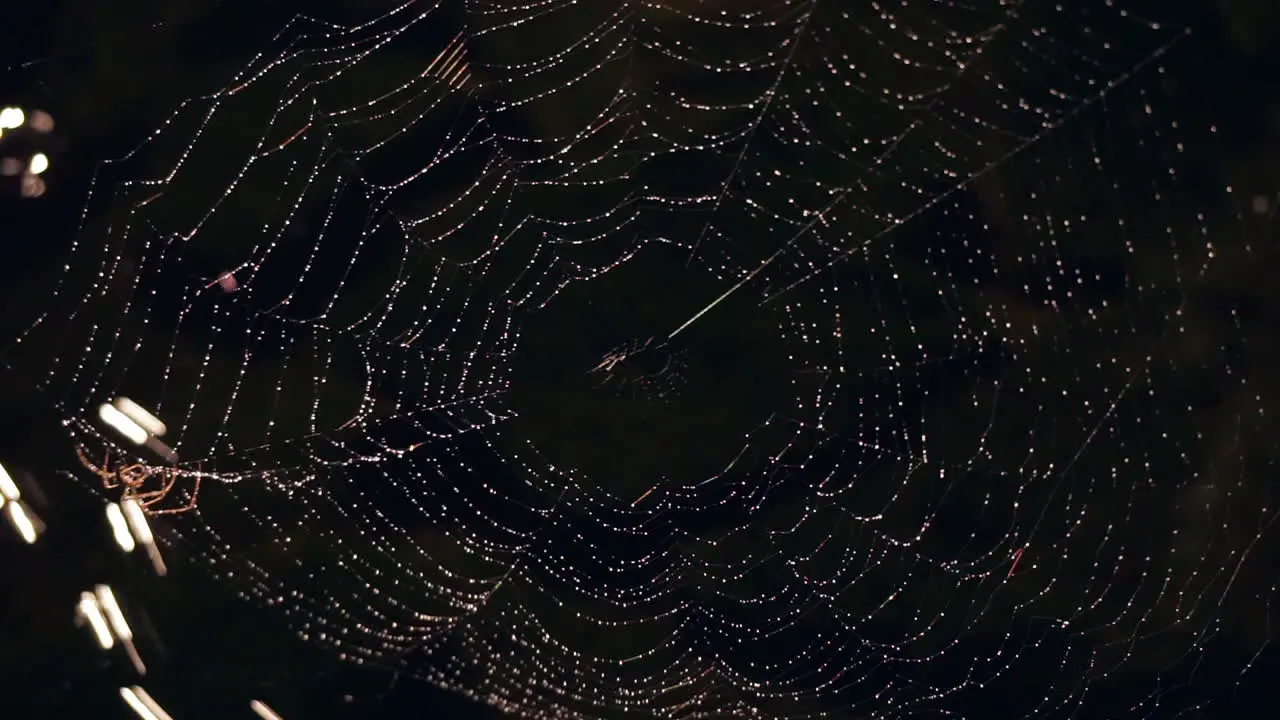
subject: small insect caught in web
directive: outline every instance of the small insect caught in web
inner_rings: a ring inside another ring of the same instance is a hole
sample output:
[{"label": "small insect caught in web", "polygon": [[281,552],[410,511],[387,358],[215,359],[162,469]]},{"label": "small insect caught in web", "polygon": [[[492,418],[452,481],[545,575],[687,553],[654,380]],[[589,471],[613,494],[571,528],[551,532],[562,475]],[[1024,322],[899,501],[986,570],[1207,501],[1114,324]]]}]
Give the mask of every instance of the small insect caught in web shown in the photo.
[{"label": "small insect caught in web", "polygon": [[239,288],[239,283],[235,276],[234,272],[229,271],[221,273],[212,281],[205,286],[205,290],[216,286],[226,293],[235,293]]},{"label": "small insect caught in web", "polygon": [[1012,555],[1010,567],[1006,576],[1006,580],[1012,577],[1015,573],[1017,571],[1018,565],[1024,553],[1025,547],[1017,548]]}]

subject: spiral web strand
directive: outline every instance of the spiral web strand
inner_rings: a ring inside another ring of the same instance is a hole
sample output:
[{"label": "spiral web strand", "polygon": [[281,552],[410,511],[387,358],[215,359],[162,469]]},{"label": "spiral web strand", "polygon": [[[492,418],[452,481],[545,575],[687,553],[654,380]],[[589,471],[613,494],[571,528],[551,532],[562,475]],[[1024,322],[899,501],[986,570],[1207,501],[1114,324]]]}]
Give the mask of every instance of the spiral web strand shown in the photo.
[{"label": "spiral web strand", "polygon": [[[1259,469],[1235,462],[1222,447],[1248,448],[1265,430],[1262,392],[1230,357],[1251,347],[1248,320],[1227,309],[1238,335],[1200,342],[1200,291],[1218,281],[1223,259],[1252,253],[1232,188],[1203,178],[1196,147],[1216,144],[1216,130],[1180,105],[1162,63],[1185,34],[1096,1],[1067,10],[1036,2],[585,2],[472,3],[462,32],[447,10],[412,1],[356,27],[299,17],[221,91],[185,102],[131,154],[101,167],[55,298],[9,354],[10,361],[40,368],[78,446],[100,458],[113,442],[92,423],[95,404],[126,394],[167,420],[181,478],[204,481],[197,508],[172,522],[179,544],[258,602],[280,609],[299,633],[357,662],[383,664],[528,717],[836,717],[983,716],[995,686],[1051,676],[1007,708],[1014,717],[1073,717],[1116,675],[1159,667],[1133,718],[1184,710],[1203,701],[1175,692],[1195,671],[1156,658],[1194,658],[1215,642],[1228,615],[1266,614],[1275,591],[1237,601],[1231,592],[1276,517]],[[713,321],[730,295],[775,308],[787,397],[709,477],[655,478],[649,492],[622,495],[516,433],[508,394],[527,323],[579,282],[609,284],[634,258],[666,248],[705,275],[702,310],[660,331],[687,337]],[[1218,422],[1181,387],[1187,372],[1229,383],[1230,423]],[[1230,520],[1215,527],[1198,507]]]}]

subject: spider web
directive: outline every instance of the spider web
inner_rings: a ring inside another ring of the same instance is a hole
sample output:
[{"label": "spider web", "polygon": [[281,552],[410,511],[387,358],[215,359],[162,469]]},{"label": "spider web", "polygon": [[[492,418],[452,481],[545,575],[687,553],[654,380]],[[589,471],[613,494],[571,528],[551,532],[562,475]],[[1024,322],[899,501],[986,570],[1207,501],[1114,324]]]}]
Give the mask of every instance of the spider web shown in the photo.
[{"label": "spider web", "polygon": [[[1235,194],[1209,165],[1218,132],[1164,68],[1186,32],[1136,17],[1114,3],[908,2],[562,2],[408,4],[349,27],[300,16],[220,91],[186,101],[130,154],[101,166],[55,296],[6,357],[39,373],[88,458],[128,453],[92,422],[97,403],[126,394],[165,419],[178,460],[172,505],[202,482],[196,508],[169,526],[180,547],[349,661],[387,665],[513,713],[534,717],[904,717],[929,713],[1040,718],[1084,714],[1135,676],[1131,716],[1172,714],[1207,702],[1190,690],[1199,660],[1238,624],[1268,622],[1275,580],[1250,561],[1275,519],[1263,467],[1242,460],[1266,428],[1261,391],[1241,367],[1255,337],[1237,309],[1205,302],[1226,260],[1251,254]],[[592,370],[653,338],[669,343],[682,362],[634,371],[664,399],[601,391]],[[1205,339],[1206,316],[1229,316],[1235,335]],[[1265,589],[1244,599],[1231,588],[1248,576]],[[1212,399],[1195,390],[1211,381],[1228,387]],[[1240,673],[1263,647],[1241,647]]]}]

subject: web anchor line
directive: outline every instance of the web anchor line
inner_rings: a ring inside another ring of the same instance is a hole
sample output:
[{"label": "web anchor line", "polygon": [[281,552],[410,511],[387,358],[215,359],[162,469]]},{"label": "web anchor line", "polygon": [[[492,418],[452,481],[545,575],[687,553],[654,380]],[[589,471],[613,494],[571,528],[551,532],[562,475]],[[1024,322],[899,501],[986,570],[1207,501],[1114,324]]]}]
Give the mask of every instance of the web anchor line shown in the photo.
[{"label": "web anchor line", "polygon": [[770,265],[790,246],[791,242],[787,242],[761,264],[714,300],[696,313],[669,334],[666,339],[669,341],[750,281],[764,269]]},{"label": "web anchor line", "polygon": [[[907,137],[922,125],[921,118],[929,113],[941,100],[942,95],[954,85],[973,61],[982,55],[986,48],[997,35],[1008,27],[1008,21],[1016,17],[1016,12],[1023,2],[1014,3],[1005,13],[1006,22],[996,25],[979,46],[966,56],[955,78],[946,84],[913,120],[871,164],[869,170],[875,170],[893,155]],[[814,10],[809,10],[796,35],[783,67],[770,89],[763,108],[750,132],[752,137],[769,108],[785,74],[790,68],[798,45],[806,30]],[[841,193],[777,251],[765,261],[765,265],[772,263],[783,251],[814,226],[823,216],[837,205],[849,193],[847,189]],[[741,165],[750,143],[750,136],[742,149],[716,201],[712,214],[718,211]],[[670,339],[750,279],[753,274],[723,295],[669,335]],[[691,261],[710,229],[712,220],[708,220],[690,252]]]},{"label": "web anchor line", "polygon": [[[961,182],[923,204],[918,208],[872,236],[857,246],[838,254],[823,267],[815,270],[766,298],[761,304],[767,304],[829,269],[942,202],[1035,145],[1127,83],[1142,71],[1166,54],[1176,45],[1191,34],[1191,28],[1185,28],[1182,32],[1172,38],[1130,69],[1113,79],[1098,93],[1086,99],[1055,122],[1045,126],[1038,132]],[[789,245],[811,230],[818,220],[846,197],[850,190],[846,189],[789,240]]]},{"label": "web anchor line", "polygon": [[[1041,130],[961,182],[924,203],[916,209],[852,248],[839,253],[826,264],[765,298],[759,305],[766,305],[833,267],[937,205],[1040,142],[1120,87],[1126,84],[1142,71],[1169,52],[1172,48],[1191,34],[1191,28],[1186,28],[1127,71],[1113,79],[1098,93],[1086,99],[1055,122],[1044,126]],[[852,188],[845,188],[834,199],[818,212],[789,239],[750,273],[692,316],[667,336],[668,341],[687,328],[750,281],[763,270],[774,263],[780,256],[850,195]]]},{"label": "web anchor line", "polygon": [[810,7],[789,44],[788,51],[780,69],[766,93],[760,110],[755,117],[732,167],[727,175],[708,218],[690,252],[688,263],[692,263],[700,247],[710,230],[715,215],[723,204],[765,117],[769,112],[774,100],[778,93],[783,80],[793,66],[799,45],[808,29],[809,23],[816,11],[816,7]]}]

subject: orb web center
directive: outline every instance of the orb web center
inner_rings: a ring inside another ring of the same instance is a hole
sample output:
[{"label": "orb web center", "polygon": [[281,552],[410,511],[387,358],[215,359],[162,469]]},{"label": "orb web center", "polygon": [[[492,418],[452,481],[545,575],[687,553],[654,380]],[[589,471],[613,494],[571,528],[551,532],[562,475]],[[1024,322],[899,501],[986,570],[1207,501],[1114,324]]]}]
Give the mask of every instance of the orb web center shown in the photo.
[{"label": "orb web center", "polygon": [[611,389],[619,394],[627,394],[636,399],[657,402],[668,402],[679,392],[687,365],[685,354],[668,342],[655,337],[628,342],[610,351],[588,372],[595,377],[599,387]]},{"label": "orb web center", "polygon": [[745,293],[727,302],[676,338],[668,341],[669,333],[723,290],[724,280],[687,263],[687,255],[663,246],[653,246],[596,278],[574,282],[522,323],[520,343],[513,365],[513,383],[508,395],[516,416],[511,426],[514,441],[530,444],[551,463],[584,475],[583,480],[630,501],[661,481],[696,482],[720,473],[742,449],[748,435],[774,413],[785,412],[790,403],[790,364],[780,347],[777,318],[761,309],[757,298]]}]

